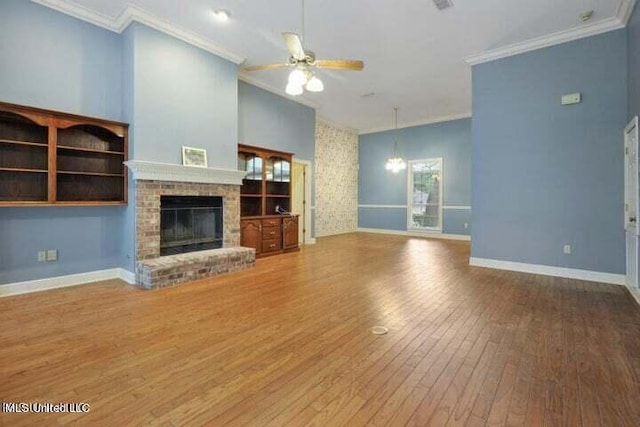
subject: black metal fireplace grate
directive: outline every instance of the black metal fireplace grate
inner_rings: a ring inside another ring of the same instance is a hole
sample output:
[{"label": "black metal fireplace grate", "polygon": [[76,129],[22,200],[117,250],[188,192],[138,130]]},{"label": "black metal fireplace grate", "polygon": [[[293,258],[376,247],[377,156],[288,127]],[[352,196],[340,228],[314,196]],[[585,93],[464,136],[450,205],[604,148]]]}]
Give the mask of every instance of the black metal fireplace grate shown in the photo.
[{"label": "black metal fireplace grate", "polygon": [[161,196],[160,253],[163,256],[219,248],[223,246],[223,204],[222,197],[194,196]]}]

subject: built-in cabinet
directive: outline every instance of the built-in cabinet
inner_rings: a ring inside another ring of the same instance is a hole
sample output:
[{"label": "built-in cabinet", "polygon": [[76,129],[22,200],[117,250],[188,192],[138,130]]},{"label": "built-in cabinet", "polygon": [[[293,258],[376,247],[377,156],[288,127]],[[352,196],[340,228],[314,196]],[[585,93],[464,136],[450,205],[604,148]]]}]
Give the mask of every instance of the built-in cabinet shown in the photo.
[{"label": "built-in cabinet", "polygon": [[289,153],[240,144],[238,150],[238,169],[246,172],[241,189],[241,246],[256,248],[256,256],[265,256],[294,250],[298,250],[298,217],[289,213],[291,206],[291,166],[293,154]]},{"label": "built-in cabinet", "polygon": [[127,160],[127,124],[0,102],[0,206],[111,205],[126,204],[126,171],[123,162]]}]

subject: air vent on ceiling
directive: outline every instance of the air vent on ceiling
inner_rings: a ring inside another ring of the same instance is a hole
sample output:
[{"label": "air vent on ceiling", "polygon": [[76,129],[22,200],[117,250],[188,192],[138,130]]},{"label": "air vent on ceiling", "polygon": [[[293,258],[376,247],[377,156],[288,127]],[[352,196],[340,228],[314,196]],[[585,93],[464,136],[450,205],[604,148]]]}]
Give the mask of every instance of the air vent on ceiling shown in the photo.
[{"label": "air vent on ceiling", "polygon": [[446,9],[453,6],[451,0],[433,0],[434,4],[436,5],[437,9],[442,10]]}]

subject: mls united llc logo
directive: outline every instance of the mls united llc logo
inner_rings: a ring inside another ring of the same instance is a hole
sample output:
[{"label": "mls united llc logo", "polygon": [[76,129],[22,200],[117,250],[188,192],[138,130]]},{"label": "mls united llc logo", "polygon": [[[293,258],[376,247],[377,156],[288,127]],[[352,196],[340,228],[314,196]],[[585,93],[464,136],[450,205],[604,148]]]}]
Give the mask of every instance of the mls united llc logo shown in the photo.
[{"label": "mls united llc logo", "polygon": [[90,405],[87,403],[48,403],[34,402],[30,403],[22,402],[2,402],[2,411],[6,413],[85,413],[90,411]]}]

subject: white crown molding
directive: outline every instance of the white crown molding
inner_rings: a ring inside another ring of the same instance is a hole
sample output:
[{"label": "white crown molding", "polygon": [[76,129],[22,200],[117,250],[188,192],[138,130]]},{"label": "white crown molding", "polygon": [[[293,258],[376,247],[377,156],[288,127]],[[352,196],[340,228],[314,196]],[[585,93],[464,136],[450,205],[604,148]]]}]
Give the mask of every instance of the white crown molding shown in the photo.
[{"label": "white crown molding", "polygon": [[[472,117],[472,115],[469,111],[465,113],[452,115],[428,118],[406,123],[400,124],[398,125],[398,129],[414,127],[432,124],[441,123],[463,119],[467,119]],[[392,126],[383,126],[379,127],[359,130],[359,135],[362,135],[387,131],[396,129]]]},{"label": "white crown molding", "polygon": [[592,271],[578,269],[523,263],[481,258],[471,257],[469,263],[472,266],[489,268],[513,271],[573,279],[620,285],[625,285],[625,275]]},{"label": "white crown molding", "polygon": [[618,7],[616,15],[620,22],[625,26],[627,25],[634,9],[635,4],[637,0],[621,0],[621,1]]},{"label": "white crown molding", "polygon": [[281,97],[317,110],[320,106],[319,104],[312,101],[306,98],[299,96],[294,97],[287,94],[283,90],[264,83],[259,81],[245,72],[239,71],[238,75],[238,79],[243,82],[257,87],[264,90],[272,93]]},{"label": "white crown molding", "polygon": [[98,26],[120,34],[133,22],[138,22],[143,24],[204,50],[237,64],[243,63],[245,58],[218,46],[202,36],[171,23],[136,6],[129,4],[117,18],[106,16],[98,13],[78,4],[69,2],[65,0],[30,0],[36,3]]},{"label": "white crown molding", "polygon": [[449,240],[470,241],[471,237],[467,235],[450,234],[446,234],[438,232],[416,232],[412,231],[392,230],[386,229],[364,228],[358,227],[357,232],[380,234],[405,236],[427,238],[432,238]]},{"label": "white crown molding", "polygon": [[114,268],[112,269],[102,270],[48,278],[0,285],[0,297],[4,297],[48,290],[87,284],[100,281],[116,279],[120,279],[130,284],[135,284],[135,277],[133,273],[121,268]]},{"label": "white crown molding", "polygon": [[82,5],[62,0],[30,0],[33,2],[73,17],[103,28],[113,32],[117,32],[116,20],[111,17],[93,11]]},{"label": "white crown molding", "polygon": [[[572,41],[588,37],[623,28],[626,25],[617,17],[612,17],[590,24],[586,24],[566,30],[564,30],[494,49],[489,50],[479,54],[467,57],[465,60],[471,66],[504,58],[523,53]],[[621,0],[624,2],[630,0]]]},{"label": "white crown molding", "polygon": [[241,185],[246,172],[242,171],[216,168],[203,168],[153,162],[135,160],[131,160],[124,163],[132,173],[133,180],[148,180],[167,181],[197,183],[205,183],[235,185]]}]

